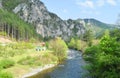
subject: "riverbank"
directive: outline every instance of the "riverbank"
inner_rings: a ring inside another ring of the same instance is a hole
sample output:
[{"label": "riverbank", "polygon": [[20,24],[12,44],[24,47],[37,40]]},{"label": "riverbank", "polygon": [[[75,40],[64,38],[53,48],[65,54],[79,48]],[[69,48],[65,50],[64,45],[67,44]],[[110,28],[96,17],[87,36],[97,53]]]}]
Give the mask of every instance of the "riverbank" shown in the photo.
[{"label": "riverbank", "polygon": [[13,57],[11,59],[15,61],[16,61],[14,66],[11,67],[6,69],[3,69],[3,71],[10,72],[13,76],[15,78],[25,78],[29,76],[31,76],[38,73],[39,72],[43,71],[44,70],[55,66],[55,64],[56,66],[58,62],[57,57],[54,56],[50,53],[52,52],[46,51],[42,52],[32,52],[26,53],[22,55]]},{"label": "riverbank", "polygon": [[54,67],[56,64],[47,64],[49,65],[42,66],[38,68],[30,70],[33,71],[29,73],[24,75],[21,77],[19,78],[24,78],[32,76],[43,71],[43,70],[47,70],[46,69]]},{"label": "riverbank", "polygon": [[[35,48],[36,45],[31,43],[19,42],[15,42],[13,43],[8,43],[8,44],[4,46],[0,45],[0,50],[1,48],[0,55],[0,74],[3,74],[1,75],[3,76],[0,75],[0,78],[2,77],[2,78],[21,78],[25,76],[29,76],[41,71],[54,66],[58,63],[58,58],[54,55],[53,55],[52,51],[48,50],[42,51],[36,51]],[[8,73],[8,75],[5,74]],[[3,77],[4,75],[6,77]],[[32,71],[34,72],[31,72]]]},{"label": "riverbank", "polygon": [[89,78],[85,76],[85,75],[89,72],[82,67],[86,65],[86,64],[83,58],[82,57],[82,52],[75,50],[69,50],[68,53],[66,60],[63,62],[65,63],[61,63],[56,66],[52,68],[49,68],[46,70],[39,72],[36,74],[30,77],[27,78]]}]

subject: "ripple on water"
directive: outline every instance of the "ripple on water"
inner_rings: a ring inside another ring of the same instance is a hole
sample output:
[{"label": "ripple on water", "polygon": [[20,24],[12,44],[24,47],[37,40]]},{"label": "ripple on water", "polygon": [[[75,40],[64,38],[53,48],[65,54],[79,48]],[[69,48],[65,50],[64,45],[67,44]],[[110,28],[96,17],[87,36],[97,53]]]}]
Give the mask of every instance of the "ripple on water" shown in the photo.
[{"label": "ripple on water", "polygon": [[69,50],[68,52],[68,56],[66,61],[63,63],[51,69],[46,70],[42,72],[41,72],[38,74],[32,77],[28,77],[31,78],[83,78],[83,75],[87,72],[84,68],[83,70],[83,65],[84,67],[86,63],[85,62],[82,57],[82,53],[78,51],[74,50]]}]

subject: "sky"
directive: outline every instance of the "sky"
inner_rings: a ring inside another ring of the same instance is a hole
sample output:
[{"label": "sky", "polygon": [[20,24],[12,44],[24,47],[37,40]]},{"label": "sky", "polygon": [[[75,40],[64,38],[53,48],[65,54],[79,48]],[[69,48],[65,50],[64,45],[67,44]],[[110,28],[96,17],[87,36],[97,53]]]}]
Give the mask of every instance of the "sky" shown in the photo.
[{"label": "sky", "polygon": [[58,15],[58,16],[64,20],[71,19],[75,19],[82,18],[80,19],[89,18],[93,18],[105,23],[111,24],[115,24],[118,18],[118,16],[120,13],[120,0],[41,0],[45,5],[49,11],[54,13]]}]

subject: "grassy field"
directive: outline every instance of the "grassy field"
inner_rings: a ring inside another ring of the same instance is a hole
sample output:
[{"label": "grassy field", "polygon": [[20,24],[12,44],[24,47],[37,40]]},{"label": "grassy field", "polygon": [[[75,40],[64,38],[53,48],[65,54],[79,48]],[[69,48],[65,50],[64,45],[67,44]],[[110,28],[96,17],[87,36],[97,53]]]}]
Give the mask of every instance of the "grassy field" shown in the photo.
[{"label": "grassy field", "polygon": [[0,78],[6,78],[6,77],[9,78],[18,78],[31,71],[33,71],[31,70],[39,67],[42,66],[49,64],[57,64],[58,60],[58,58],[51,53],[53,52],[48,50],[44,51],[36,51],[36,44],[32,43],[20,42],[13,42],[15,43],[4,44],[4,46],[2,42],[0,45],[0,73],[3,72],[5,72],[6,74],[6,72],[13,76],[14,77],[10,77],[8,74],[8,77],[6,76],[7,77],[3,76],[0,76]]}]

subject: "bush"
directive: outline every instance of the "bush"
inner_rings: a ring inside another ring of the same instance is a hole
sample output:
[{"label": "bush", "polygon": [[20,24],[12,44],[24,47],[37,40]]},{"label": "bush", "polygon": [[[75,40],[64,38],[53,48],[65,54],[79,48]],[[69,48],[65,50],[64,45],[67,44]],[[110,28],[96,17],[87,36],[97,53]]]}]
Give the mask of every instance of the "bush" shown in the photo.
[{"label": "bush", "polygon": [[85,50],[84,57],[85,60],[93,63],[93,61],[97,61],[96,60],[97,55],[95,55],[99,52],[101,52],[98,46],[93,46],[89,47]]},{"label": "bush", "polygon": [[72,49],[80,50],[84,51],[87,46],[87,43],[86,42],[79,39],[76,39],[72,38],[68,44],[68,47]]},{"label": "bush", "polygon": [[43,63],[48,64],[48,62],[49,62],[53,63],[58,61],[58,58],[54,55],[51,53],[47,52],[39,59],[42,60]]},{"label": "bush", "polygon": [[33,65],[37,58],[38,57],[34,57],[28,56],[26,57],[25,57],[19,60],[18,63],[24,65]]},{"label": "bush", "polygon": [[76,45],[76,43],[74,38],[72,38],[68,44],[68,47],[73,49],[77,48],[75,47]]},{"label": "bush", "polygon": [[6,32],[0,32],[0,36],[7,36]]},{"label": "bush", "polygon": [[0,78],[13,78],[13,75],[11,73],[7,72],[0,72]]},{"label": "bush", "polygon": [[54,63],[57,62],[58,58],[57,60],[57,57],[52,54],[48,52],[45,53],[45,54],[38,56],[30,56],[24,57],[17,62],[20,64],[25,65],[29,65],[40,66],[46,64]]},{"label": "bush", "polygon": [[0,48],[1,52],[0,50],[0,56],[3,57],[12,57],[16,55],[20,55],[24,53],[26,51],[23,49],[13,49],[13,48],[9,46],[5,46],[5,47]]},{"label": "bush", "polygon": [[53,49],[53,54],[58,57],[59,61],[60,61],[66,58],[67,54],[67,50],[68,50],[66,43],[60,38],[56,38],[55,40],[50,41],[50,44],[49,42],[51,49],[52,51]]},{"label": "bush", "polygon": [[24,49],[30,49],[34,48],[34,45],[32,43],[22,42],[17,42],[19,43],[10,44],[9,47],[11,47],[13,49],[21,49],[19,50]]},{"label": "bush", "polygon": [[0,61],[0,68],[8,68],[12,66],[14,66],[15,62],[13,60],[9,59],[4,59]]},{"label": "bush", "polygon": [[81,50],[81,44],[82,46],[81,41],[82,40],[76,40],[76,44],[75,48],[78,50]]},{"label": "bush", "polygon": [[88,67],[92,77],[95,78],[120,78],[120,71],[119,73],[120,69],[120,46],[119,42],[117,42],[115,38],[112,38],[108,35],[107,35],[103,37],[102,38],[99,44],[98,45],[87,48],[84,54],[84,56],[85,60],[89,61],[90,65],[89,63],[89,67]]}]

